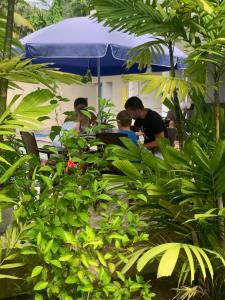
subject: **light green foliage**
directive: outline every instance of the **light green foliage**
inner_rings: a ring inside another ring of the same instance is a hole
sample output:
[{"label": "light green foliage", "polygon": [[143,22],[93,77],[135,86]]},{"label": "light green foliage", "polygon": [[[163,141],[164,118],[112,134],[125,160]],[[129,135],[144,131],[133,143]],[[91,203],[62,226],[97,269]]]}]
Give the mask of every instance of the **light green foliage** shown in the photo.
[{"label": "light green foliage", "polygon": [[[138,276],[133,279],[125,277],[121,272],[117,271],[118,258],[128,262],[124,251],[129,248],[129,253],[133,252],[133,243],[147,239],[147,235],[139,234],[137,229],[145,224],[133,213],[128,211],[128,205],[125,200],[120,198],[118,194],[110,193],[108,181],[102,180],[99,172],[96,167],[96,162],[91,162],[89,166],[84,170],[81,162],[74,168],[68,170],[68,174],[63,171],[66,165],[61,162],[56,167],[56,171],[40,168],[36,174],[35,181],[39,181],[42,188],[37,200],[22,202],[23,216],[20,211],[20,222],[31,222],[35,224],[27,233],[29,245],[41,260],[41,264],[34,268],[30,277],[35,290],[45,298],[77,297],[79,299],[84,299],[88,296],[94,299],[135,299],[137,294],[142,295],[143,299],[152,299],[154,294],[150,292],[148,283],[144,282],[142,278]],[[49,180],[50,184],[43,180],[44,175]]]},{"label": "light green foliage", "polygon": [[[25,225],[19,224],[19,226],[7,229],[6,233],[0,237],[0,274],[0,279],[22,279],[15,275],[15,268],[18,268],[25,265],[24,263],[19,256],[19,251],[23,246],[21,242],[25,236],[26,231],[32,227],[29,225]],[[3,271],[5,273],[1,273]]]},{"label": "light green foliage", "polygon": [[[146,248],[136,250],[125,265],[123,272],[127,272],[134,263],[138,261],[137,267],[138,271],[162,255],[158,270],[158,277],[169,276],[175,271],[178,260],[182,260],[183,268],[180,273],[180,283],[184,284],[189,278],[191,282],[199,276],[199,269],[202,273],[203,279],[210,275],[212,278],[218,265],[224,265],[224,255],[216,235],[217,230],[215,220],[224,216],[224,209],[219,210],[216,206],[216,199],[224,194],[224,175],[224,141],[219,141],[210,155],[205,152],[195,140],[188,143],[183,153],[171,147],[165,142],[160,142],[160,147],[164,160],[160,160],[144,148],[129,148],[128,140],[123,139],[127,148],[116,146],[112,148],[113,153],[117,153],[117,158],[113,163],[125,176],[105,175],[107,180],[119,183],[124,188],[129,191],[129,197],[138,203],[134,206],[144,217],[148,217],[148,221],[151,226],[151,231],[156,230],[158,235],[161,230],[162,240],[153,238],[152,243],[157,245],[146,252]],[[137,163],[126,161],[126,157],[132,157]],[[217,263],[212,263],[211,255],[218,259]],[[125,179],[129,177],[129,184]]]},{"label": "light green foliage", "polygon": [[140,81],[145,83],[145,84],[142,90],[142,94],[143,93],[149,94],[156,90],[156,97],[159,97],[163,103],[167,99],[171,99],[175,90],[177,90],[180,101],[185,101],[189,91],[192,90],[196,92],[196,94],[205,95],[205,87],[203,84],[193,81],[188,81],[183,78],[167,77],[163,75],[145,74],[139,75],[124,75],[123,78],[127,80],[134,81]]},{"label": "light green foliage", "polygon": [[81,84],[81,78],[79,75],[75,75],[66,73],[62,73],[56,70],[47,68],[44,64],[34,64],[36,65],[31,64],[29,59],[21,61],[22,56],[18,56],[18,55],[9,60],[0,60],[0,78],[3,78],[9,80],[9,85],[14,88],[20,88],[15,82],[23,82],[35,84],[40,83],[53,90],[55,90],[59,81],[66,84]]},{"label": "light green foliage", "polygon": [[[20,36],[24,36],[29,32],[27,31],[32,31],[32,26],[36,30],[38,30],[45,27],[56,23],[63,20],[63,19],[80,16],[85,16],[89,14],[90,10],[90,0],[53,0],[50,5],[46,5],[42,7],[32,6],[27,0],[23,4],[20,0],[16,7],[16,11],[15,20],[18,27],[18,31]],[[20,28],[22,24],[23,28]],[[24,20],[25,17],[26,23]],[[29,19],[29,23],[27,22]]]}]

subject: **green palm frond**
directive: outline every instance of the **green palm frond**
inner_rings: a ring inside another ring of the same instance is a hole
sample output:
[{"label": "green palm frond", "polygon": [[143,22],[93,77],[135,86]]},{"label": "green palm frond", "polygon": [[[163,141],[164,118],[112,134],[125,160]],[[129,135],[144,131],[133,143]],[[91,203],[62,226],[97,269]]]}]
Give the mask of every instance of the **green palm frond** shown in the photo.
[{"label": "green palm frond", "polygon": [[45,64],[31,64],[29,59],[21,61],[22,56],[16,56],[9,60],[4,60],[0,61],[0,78],[4,78],[9,80],[9,85],[14,84],[14,81],[19,82],[33,83],[34,84],[41,83],[47,87],[53,90],[57,87],[56,82],[59,82],[67,84],[82,84],[81,80],[81,76],[68,73],[64,73],[60,72],[56,69],[52,69],[48,68]]},{"label": "green palm frond", "polygon": [[139,67],[139,69],[142,69],[151,66],[153,60],[153,62],[155,62],[158,54],[164,55],[164,50],[162,46],[163,45],[165,45],[165,41],[161,39],[155,39],[155,40],[147,42],[143,44],[132,49],[129,53],[129,60],[128,58],[127,65],[129,69],[132,66],[136,63],[138,63]]},{"label": "green palm frond", "polygon": [[106,25],[108,25],[113,29],[117,29],[132,33],[139,35],[147,34],[151,33],[156,35],[167,36],[169,32],[173,33],[179,30],[183,33],[185,33],[184,29],[178,19],[176,15],[176,11],[173,13],[171,8],[169,15],[166,11],[160,4],[155,5],[153,0],[148,2],[141,0],[126,0],[122,1],[116,0],[108,0],[104,1],[98,0],[92,0],[91,3],[96,10],[94,17],[101,21]]},{"label": "green palm frond", "polygon": [[189,90],[191,89],[195,90],[196,94],[205,94],[205,87],[203,84],[193,81],[188,81],[182,78],[172,77],[166,77],[162,75],[150,74],[140,74],[136,75],[133,74],[129,75],[125,75],[122,77],[126,80],[135,81],[140,81],[145,83],[145,84],[142,90],[142,94],[143,93],[149,94],[156,90],[156,96],[161,98],[162,103],[166,98],[171,99],[175,90],[177,90],[180,99],[184,101],[187,95]]},{"label": "green palm frond", "polygon": [[185,261],[189,269],[191,284],[194,280],[197,269],[201,269],[200,270],[204,279],[206,279],[208,273],[213,280],[214,273],[213,268],[208,255],[212,255],[218,259],[221,266],[225,266],[225,262],[222,256],[216,252],[201,248],[196,246],[180,243],[167,243],[160,245],[156,246],[147,251],[142,255],[142,253],[140,258],[137,257],[136,253],[134,253],[136,260],[136,261],[132,260],[134,264],[137,260],[137,269],[139,272],[148,264],[159,258],[161,256],[160,260],[157,274],[157,278],[167,276],[171,276],[175,268],[179,258],[184,261]]},{"label": "green palm frond", "polygon": [[[43,126],[43,124],[39,119],[40,116],[44,116],[48,114],[56,108],[57,104],[50,104],[49,102],[53,99],[55,95],[51,91],[46,89],[42,89],[31,93],[26,96],[17,104],[21,97],[21,95],[16,95],[12,100],[5,111],[0,118],[0,135],[3,135],[6,140],[7,137],[15,134],[17,130],[24,131],[37,130],[41,126]],[[0,142],[0,149],[6,151],[14,151],[13,148],[7,145],[7,142]],[[0,161],[5,163],[9,165],[8,161],[0,155]]]}]

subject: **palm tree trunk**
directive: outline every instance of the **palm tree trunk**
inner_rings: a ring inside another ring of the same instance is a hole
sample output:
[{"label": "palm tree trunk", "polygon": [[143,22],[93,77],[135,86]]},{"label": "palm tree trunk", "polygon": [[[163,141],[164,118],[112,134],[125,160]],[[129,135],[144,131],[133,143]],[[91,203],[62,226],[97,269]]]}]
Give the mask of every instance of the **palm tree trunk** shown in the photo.
[{"label": "palm tree trunk", "polygon": [[[173,94],[173,98],[172,100],[174,107],[174,111],[176,118],[176,123],[178,135],[179,145],[179,147],[182,151],[184,144],[184,134],[183,117],[179,102],[177,90],[175,89]],[[170,41],[169,44],[170,65],[170,76],[175,78],[175,69],[173,53],[174,52],[173,49],[174,47],[172,41]]]},{"label": "palm tree trunk", "polygon": [[[10,59],[11,57],[11,49],[13,32],[14,12],[15,4],[15,0],[8,0],[7,17],[7,21],[5,31],[4,47],[3,52],[3,59]],[[6,108],[7,102],[7,100],[8,80],[4,79],[0,79],[0,116],[3,114]]]},{"label": "palm tree trunk", "polygon": [[[215,87],[214,94],[214,104],[213,102],[214,110],[215,132],[216,138],[217,143],[218,142],[221,136],[220,131],[220,94],[219,96],[220,88],[219,82],[220,80],[220,76],[219,76],[217,71],[217,67],[215,67],[214,74],[214,83]],[[218,217],[218,226],[220,239],[220,243],[223,248],[224,250],[225,248],[225,227],[224,218],[222,217]],[[224,208],[224,203],[223,198],[222,196],[217,199],[217,206],[220,210]]]},{"label": "palm tree trunk", "polygon": [[215,88],[214,93],[214,101],[213,105],[214,109],[214,114],[215,128],[216,140],[217,142],[220,138],[220,107],[219,102],[220,104],[219,95],[219,80],[217,74],[217,70],[215,70],[214,79]]}]

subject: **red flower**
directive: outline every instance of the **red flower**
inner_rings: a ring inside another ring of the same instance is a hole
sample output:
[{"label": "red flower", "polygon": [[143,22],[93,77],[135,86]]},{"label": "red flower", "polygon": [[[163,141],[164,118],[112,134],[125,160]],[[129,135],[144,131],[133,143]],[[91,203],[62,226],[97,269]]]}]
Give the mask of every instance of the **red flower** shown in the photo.
[{"label": "red flower", "polygon": [[76,168],[77,164],[72,161],[73,160],[68,160],[66,170],[67,173],[69,169],[72,168]]},{"label": "red flower", "polygon": [[68,168],[75,168],[76,166],[76,162],[75,164],[72,160],[68,160],[67,165]]}]

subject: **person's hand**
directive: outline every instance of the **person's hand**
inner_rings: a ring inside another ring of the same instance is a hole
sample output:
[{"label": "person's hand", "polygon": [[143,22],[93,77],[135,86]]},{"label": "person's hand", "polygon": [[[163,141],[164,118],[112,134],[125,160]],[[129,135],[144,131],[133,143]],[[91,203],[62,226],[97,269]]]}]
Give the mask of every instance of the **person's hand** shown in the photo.
[{"label": "person's hand", "polygon": [[141,131],[135,133],[137,134],[135,135],[139,136],[143,136],[145,134]]}]

